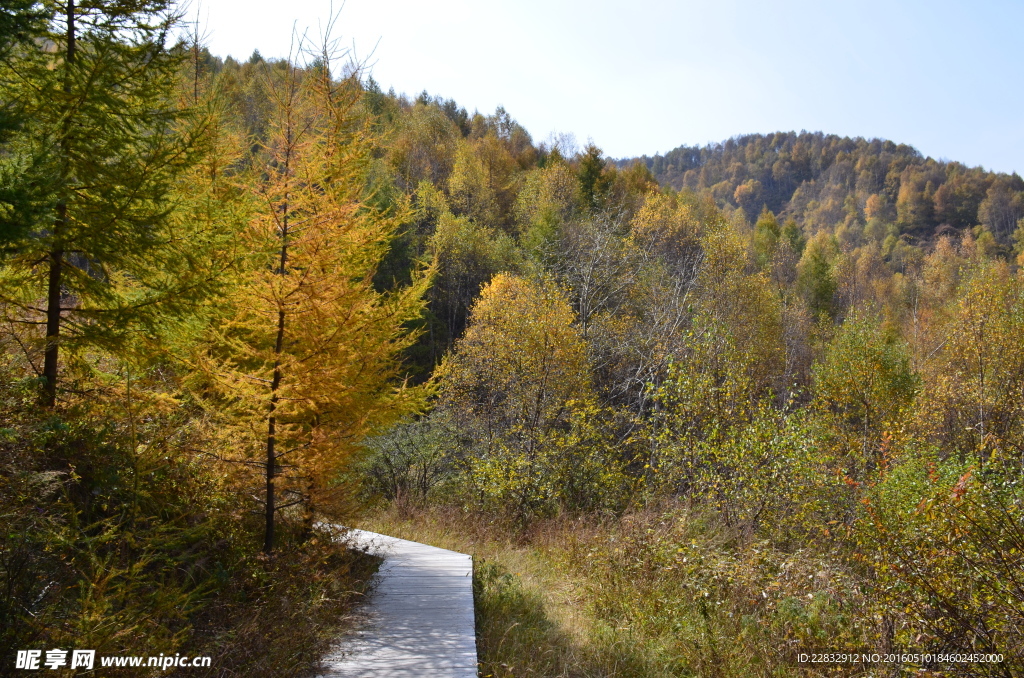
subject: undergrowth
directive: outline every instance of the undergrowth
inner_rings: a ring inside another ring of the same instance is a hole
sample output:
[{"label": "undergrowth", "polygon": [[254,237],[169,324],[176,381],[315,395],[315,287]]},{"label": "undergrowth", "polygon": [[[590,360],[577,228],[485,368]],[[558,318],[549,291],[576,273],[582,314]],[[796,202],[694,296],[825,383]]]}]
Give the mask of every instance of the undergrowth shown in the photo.
[{"label": "undergrowth", "polygon": [[[347,623],[348,612],[376,567],[376,559],[348,549],[324,528],[305,534],[299,520],[283,520],[278,549],[271,558],[260,554],[260,519],[210,449],[201,413],[180,402],[146,402],[144,392],[129,407],[101,389],[60,412],[35,407],[35,383],[4,379],[0,373],[0,641],[1,675],[13,668],[17,650],[93,649],[97,656],[210,655],[213,667],[180,669],[187,676],[297,676],[313,674],[330,641]],[[175,675],[158,669],[104,668],[90,675],[116,676]]]},{"label": "undergrowth", "polygon": [[601,677],[881,675],[874,666],[859,670],[850,666],[812,667],[798,663],[798,653],[853,651],[878,646],[880,627],[855,575],[826,554],[807,551],[779,552],[766,543],[737,538],[713,521],[675,505],[636,511],[620,517],[561,518],[538,522],[519,532],[484,516],[441,507],[416,509],[384,510],[365,521],[366,527],[473,554],[480,676],[506,678],[514,676]]}]

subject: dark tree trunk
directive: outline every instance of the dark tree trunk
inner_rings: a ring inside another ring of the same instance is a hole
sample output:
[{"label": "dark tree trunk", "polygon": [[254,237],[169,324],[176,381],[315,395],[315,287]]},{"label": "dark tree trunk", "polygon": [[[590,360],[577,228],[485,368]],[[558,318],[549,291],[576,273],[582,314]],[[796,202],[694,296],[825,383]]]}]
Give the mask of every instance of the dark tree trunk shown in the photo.
[{"label": "dark tree trunk", "polygon": [[[55,406],[58,374],[59,350],[59,339],[61,319],[61,288],[64,251],[62,241],[66,228],[68,207],[65,201],[57,203],[53,235],[54,245],[49,254],[49,268],[47,292],[46,321],[46,339],[44,357],[42,402],[44,406],[51,408]],[[76,42],[75,27],[75,7],[74,0],[68,0],[66,11],[67,39],[66,54],[66,67],[69,71],[65,77],[64,88],[65,93],[71,93],[71,78],[70,69],[75,59]],[[70,152],[69,146],[70,121],[66,119],[61,142],[65,179],[67,178]]]},{"label": "dark tree trunk", "polygon": [[[266,454],[266,488],[264,552],[269,555],[273,549],[276,505],[275,500],[276,450],[276,408],[278,401],[278,396],[277,392],[280,385],[281,377],[280,363],[276,360],[271,387],[272,393],[269,408],[268,432]],[[285,314],[282,309],[279,313],[275,352],[279,356],[282,350],[285,327]],[[282,261],[284,261],[285,251],[283,246],[282,251]]]},{"label": "dark tree trunk", "polygon": [[[266,492],[265,515],[265,537],[263,550],[267,555],[273,551],[276,504],[275,499],[276,449],[276,419],[275,412],[278,399],[276,391],[280,381],[280,370],[276,364],[272,386],[273,393],[269,408],[268,434],[266,452]],[[280,344],[284,326],[282,311],[279,322],[278,345]]]},{"label": "dark tree trunk", "polygon": [[[63,257],[63,251],[58,248],[49,253],[49,270],[47,294],[46,323],[46,338],[43,374],[44,378],[42,400],[44,406],[51,408],[55,406],[58,369],[60,320],[61,320],[61,281]],[[58,237],[63,227],[66,213],[66,205],[60,203],[57,207],[58,216],[54,228],[55,237]]]},{"label": "dark tree trunk", "polygon": [[[275,499],[276,449],[276,407],[279,400],[278,391],[282,376],[280,365],[280,356],[282,352],[286,323],[286,312],[281,307],[278,314],[277,332],[275,344],[275,361],[271,389],[271,398],[269,408],[266,467],[265,539],[263,552],[269,555],[273,549],[276,506]],[[288,195],[286,191],[284,202],[281,233],[282,241],[278,275],[285,275],[287,263],[288,213]],[[290,157],[290,147],[286,153],[285,172],[289,171]]]}]

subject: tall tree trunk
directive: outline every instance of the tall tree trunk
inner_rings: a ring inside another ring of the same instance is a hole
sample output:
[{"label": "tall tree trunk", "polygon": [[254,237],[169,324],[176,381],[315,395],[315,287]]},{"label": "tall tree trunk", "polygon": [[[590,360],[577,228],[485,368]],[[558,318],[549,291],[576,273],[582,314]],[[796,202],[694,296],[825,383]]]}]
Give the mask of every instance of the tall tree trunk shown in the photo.
[{"label": "tall tree trunk", "polygon": [[[274,514],[278,508],[274,502],[273,479],[278,471],[278,458],[276,458],[276,435],[278,427],[278,390],[281,386],[281,352],[285,345],[285,311],[283,307],[278,313],[278,337],[274,343],[273,379],[270,383],[270,403],[266,434],[266,524],[263,535],[263,552],[269,555],[273,548],[273,524]],[[281,246],[281,273],[283,277],[288,255],[288,241]],[[285,236],[288,232],[287,208],[286,206]]]},{"label": "tall tree trunk", "polygon": [[[275,346],[275,359],[271,390],[271,397],[268,409],[268,431],[266,453],[266,485],[264,553],[269,555],[273,549],[276,507],[275,496],[276,454],[276,408],[279,401],[278,391],[282,376],[280,358],[283,348],[283,343],[286,325],[286,316],[283,306],[278,310],[278,319]],[[285,192],[281,233],[281,248],[278,275],[285,276],[287,263],[288,211],[288,193]],[[290,160],[290,149],[286,153],[285,170],[287,174]]]},{"label": "tall tree trunk", "polygon": [[[46,337],[43,374],[44,378],[42,400],[44,406],[51,408],[55,406],[58,374],[59,340],[61,317],[61,286],[64,250],[62,240],[66,230],[68,206],[66,200],[61,200],[56,207],[57,216],[54,222],[53,245],[48,257],[49,263],[46,315]],[[76,44],[75,25],[75,7],[74,0],[68,0],[66,12],[67,37],[64,90],[67,95],[71,93],[71,68],[75,59]],[[61,141],[63,179],[68,179],[70,159],[69,136],[71,131],[70,120],[66,117]]]}]

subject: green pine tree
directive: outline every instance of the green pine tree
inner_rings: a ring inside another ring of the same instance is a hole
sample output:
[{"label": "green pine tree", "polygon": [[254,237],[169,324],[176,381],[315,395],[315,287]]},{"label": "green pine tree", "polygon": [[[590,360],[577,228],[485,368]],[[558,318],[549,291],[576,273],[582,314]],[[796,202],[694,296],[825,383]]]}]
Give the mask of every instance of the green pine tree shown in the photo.
[{"label": "green pine tree", "polygon": [[754,255],[755,263],[762,269],[769,269],[779,244],[781,233],[776,217],[768,208],[764,207],[756,223],[753,242]]},{"label": "green pine tree", "polygon": [[38,331],[27,335],[42,352],[42,404],[52,407],[56,403],[59,363],[89,347],[119,345],[131,330],[161,322],[175,304],[184,305],[191,301],[170,272],[180,265],[185,243],[171,230],[172,194],[176,178],[191,162],[196,146],[183,129],[191,123],[175,102],[175,77],[185,53],[169,44],[169,34],[178,17],[170,0],[89,0],[46,1],[37,7],[52,18],[35,40],[25,42],[1,65],[2,100],[21,102],[24,123],[7,145],[8,164],[21,172],[31,195],[20,192],[21,207],[6,210],[3,239],[7,255],[0,273],[0,303],[8,319]]}]

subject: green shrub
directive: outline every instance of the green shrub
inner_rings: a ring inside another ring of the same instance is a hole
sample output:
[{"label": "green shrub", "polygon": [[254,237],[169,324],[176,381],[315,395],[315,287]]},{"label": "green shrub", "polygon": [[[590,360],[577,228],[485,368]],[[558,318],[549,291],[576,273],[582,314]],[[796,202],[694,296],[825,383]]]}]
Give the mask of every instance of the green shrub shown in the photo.
[{"label": "green shrub", "polygon": [[398,423],[381,434],[367,438],[364,443],[367,453],[355,469],[357,477],[361,479],[365,490],[371,497],[378,496],[401,505],[422,503],[439,487],[452,477],[454,471],[453,454],[459,443],[453,426],[441,415],[435,413],[431,416]]},{"label": "green shrub", "polygon": [[875,589],[879,605],[892,619],[894,644],[918,652],[1003,653],[1004,664],[977,663],[963,669],[973,675],[1012,676],[1024,672],[1024,528],[1024,489],[1014,463],[1003,467],[995,454],[984,466],[940,458],[938,454],[927,449],[906,458],[885,473],[869,493],[859,526],[865,548],[862,556],[878,575]]}]

